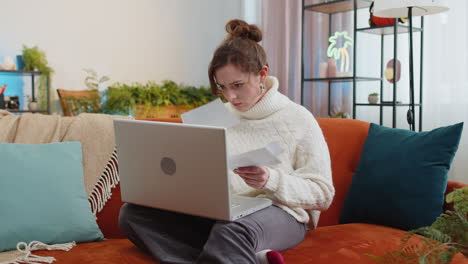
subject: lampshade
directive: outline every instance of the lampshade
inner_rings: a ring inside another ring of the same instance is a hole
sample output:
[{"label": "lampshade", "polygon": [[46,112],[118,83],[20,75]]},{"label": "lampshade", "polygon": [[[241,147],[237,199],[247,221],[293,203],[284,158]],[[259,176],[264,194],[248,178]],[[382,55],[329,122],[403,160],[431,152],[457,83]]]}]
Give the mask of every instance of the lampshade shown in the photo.
[{"label": "lampshade", "polygon": [[408,16],[408,7],[413,7],[412,16],[423,16],[443,12],[449,10],[447,0],[374,0],[374,15],[380,17],[392,17],[396,18]]}]

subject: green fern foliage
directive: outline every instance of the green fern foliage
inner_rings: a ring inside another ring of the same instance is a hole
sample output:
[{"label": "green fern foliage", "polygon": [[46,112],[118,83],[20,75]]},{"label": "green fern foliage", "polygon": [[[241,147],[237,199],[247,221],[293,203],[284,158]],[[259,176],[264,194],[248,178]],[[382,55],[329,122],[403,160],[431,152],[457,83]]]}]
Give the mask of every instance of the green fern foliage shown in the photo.
[{"label": "green fern foliage", "polygon": [[[25,65],[23,70],[32,71],[36,70],[42,73],[40,76],[39,81],[38,95],[40,104],[43,109],[47,107],[47,91],[47,83],[49,78],[49,89],[51,89],[51,82],[50,78],[52,73],[53,73],[53,69],[49,65],[44,51],[40,49],[36,46],[30,48],[23,44],[22,56]],[[36,97],[32,99],[36,102]]]},{"label": "green fern foliage", "polygon": [[182,84],[178,84],[173,81],[168,80],[164,80],[161,85],[151,80],[145,84],[143,84],[136,82],[131,84],[117,83],[109,86],[105,93],[106,100],[103,106],[104,113],[115,114],[115,113],[124,114],[129,114],[129,109],[135,105],[156,106],[181,105],[188,105],[194,107],[199,107],[219,97],[213,94],[210,88],[202,86],[198,87],[190,86]]},{"label": "green fern foliage", "polygon": [[[464,187],[447,194],[446,199],[447,203],[453,203],[454,210],[448,210],[437,218],[431,226],[422,227],[411,231],[401,238],[401,246],[398,251],[389,252],[382,256],[366,255],[381,263],[388,264],[392,263],[423,264],[445,264],[450,262],[454,255],[460,252],[468,258],[468,220],[467,216],[468,210],[468,187]],[[419,239],[420,243],[412,243],[415,239]]]}]

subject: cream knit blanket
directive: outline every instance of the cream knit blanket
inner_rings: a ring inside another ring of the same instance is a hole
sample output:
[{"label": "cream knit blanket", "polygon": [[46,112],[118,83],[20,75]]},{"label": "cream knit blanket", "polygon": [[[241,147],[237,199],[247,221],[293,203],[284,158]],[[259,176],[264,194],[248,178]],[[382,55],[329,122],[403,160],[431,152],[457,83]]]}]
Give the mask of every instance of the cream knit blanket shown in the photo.
[{"label": "cream knit blanket", "polygon": [[48,115],[27,113],[20,115],[15,115],[0,109],[0,143],[19,143],[34,144],[69,141],[80,141],[82,145],[84,176],[84,183],[89,198],[95,188],[104,169],[115,148],[115,143],[113,127],[113,119],[117,118],[122,119],[130,119],[131,117],[83,113],[75,117],[64,117],[57,115]]}]

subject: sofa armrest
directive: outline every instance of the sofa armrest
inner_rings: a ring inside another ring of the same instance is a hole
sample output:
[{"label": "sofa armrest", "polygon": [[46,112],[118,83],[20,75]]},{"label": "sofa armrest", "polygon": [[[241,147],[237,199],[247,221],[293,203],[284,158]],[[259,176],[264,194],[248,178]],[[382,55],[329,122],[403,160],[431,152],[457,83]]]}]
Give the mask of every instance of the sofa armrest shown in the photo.
[{"label": "sofa armrest", "polygon": [[97,215],[97,222],[99,227],[104,235],[104,237],[108,239],[115,238],[124,238],[126,237],[123,233],[118,226],[118,220],[120,209],[124,203],[121,201],[120,182],[116,187],[112,189],[112,195],[110,200],[108,200],[104,207]]}]

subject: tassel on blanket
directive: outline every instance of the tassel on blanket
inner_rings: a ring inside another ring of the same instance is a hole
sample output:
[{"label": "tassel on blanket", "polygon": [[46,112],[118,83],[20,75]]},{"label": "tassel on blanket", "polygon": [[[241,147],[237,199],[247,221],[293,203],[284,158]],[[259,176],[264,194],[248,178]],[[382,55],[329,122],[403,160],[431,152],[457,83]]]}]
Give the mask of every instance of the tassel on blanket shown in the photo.
[{"label": "tassel on blanket", "polygon": [[25,254],[19,257],[14,260],[7,262],[1,262],[0,264],[34,264],[49,263],[53,263],[56,259],[53,257],[46,257],[34,255],[33,256],[32,251],[41,250],[59,250],[68,251],[76,245],[74,241],[69,243],[61,244],[48,245],[38,241],[33,241],[28,244],[24,242],[19,242],[17,245],[17,251]]},{"label": "tassel on blanket", "polygon": [[112,189],[116,187],[119,182],[118,169],[118,163],[117,152],[115,148],[113,152],[107,163],[105,168],[93,189],[92,193],[88,199],[90,203],[92,212],[95,216],[103,209],[107,201],[111,199],[112,193]]}]

